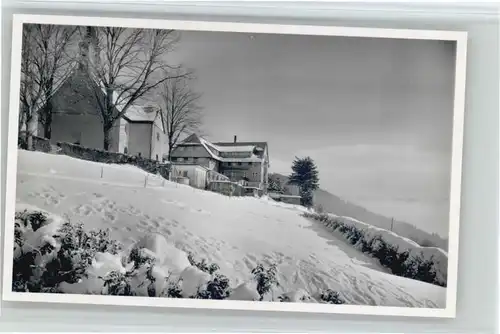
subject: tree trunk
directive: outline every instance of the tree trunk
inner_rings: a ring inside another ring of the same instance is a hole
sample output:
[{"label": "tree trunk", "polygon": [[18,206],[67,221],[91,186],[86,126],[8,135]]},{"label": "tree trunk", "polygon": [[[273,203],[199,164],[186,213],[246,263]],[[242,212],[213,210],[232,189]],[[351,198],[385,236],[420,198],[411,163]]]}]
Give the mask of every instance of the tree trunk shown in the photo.
[{"label": "tree trunk", "polygon": [[110,147],[111,141],[110,137],[110,133],[111,127],[109,127],[105,126],[103,129],[104,140],[103,141],[103,147],[105,151],[108,151]]},{"label": "tree trunk", "polygon": [[43,111],[44,115],[44,137],[48,139],[51,139],[51,134],[52,114],[52,105],[50,99],[48,99],[45,106]]},{"label": "tree trunk", "polygon": [[52,119],[52,115],[51,113],[46,115],[44,126],[44,138],[49,139],[51,139],[51,127]]},{"label": "tree trunk", "polygon": [[168,160],[169,162],[173,161],[171,159],[171,154],[173,150],[173,135],[172,137],[169,133],[168,135]]},{"label": "tree trunk", "polygon": [[104,138],[103,147],[105,151],[109,150],[111,142],[110,136],[110,132],[114,122],[113,120],[114,118],[113,111],[114,113],[113,96],[114,93],[112,87],[106,87],[105,106],[106,110],[103,110],[103,130]]},{"label": "tree trunk", "polygon": [[168,154],[168,161],[170,162],[172,161],[171,158],[172,149],[169,143]]},{"label": "tree trunk", "polygon": [[25,137],[26,149],[29,150],[33,150],[33,140],[30,127],[31,119],[30,117],[25,117]]}]

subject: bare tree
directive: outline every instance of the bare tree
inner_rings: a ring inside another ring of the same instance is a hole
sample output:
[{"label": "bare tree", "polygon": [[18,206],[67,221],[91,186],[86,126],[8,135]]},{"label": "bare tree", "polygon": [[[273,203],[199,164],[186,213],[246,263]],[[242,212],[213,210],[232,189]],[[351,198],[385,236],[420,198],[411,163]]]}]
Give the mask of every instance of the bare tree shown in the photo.
[{"label": "bare tree", "polygon": [[38,127],[38,121],[44,125],[44,137],[51,138],[52,106],[50,101],[54,92],[70,73],[75,62],[75,57],[69,53],[77,29],[75,27],[65,26],[34,24],[25,24],[23,31],[22,39],[20,103],[19,128],[20,132],[24,127],[24,141],[27,149],[31,147],[33,127]]},{"label": "bare tree", "polygon": [[178,142],[181,136],[190,132],[198,131],[202,121],[201,108],[197,103],[200,97],[200,95],[192,91],[188,84],[190,78],[177,76],[162,83],[161,89],[162,105],[161,109],[164,117],[165,125],[165,130],[167,135],[168,145],[168,158],[170,161],[172,150]]},{"label": "bare tree", "polygon": [[[109,149],[111,142],[110,133],[117,120],[121,118],[133,104],[142,99],[155,88],[170,79],[187,75],[180,71],[178,67],[170,65],[166,62],[166,57],[178,41],[179,37],[175,30],[130,29],[117,27],[86,27],[85,32],[85,37],[92,47],[92,60],[88,66],[92,78],[96,83],[93,88],[97,109],[102,121],[104,139],[103,146],[105,150]],[[172,71],[175,74],[169,75]]]}]

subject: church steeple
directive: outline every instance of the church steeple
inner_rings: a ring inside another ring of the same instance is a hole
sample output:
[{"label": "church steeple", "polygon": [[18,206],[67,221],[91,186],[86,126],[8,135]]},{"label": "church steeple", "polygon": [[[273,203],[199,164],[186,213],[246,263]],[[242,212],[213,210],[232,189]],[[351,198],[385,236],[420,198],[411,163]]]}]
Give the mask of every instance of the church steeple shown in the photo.
[{"label": "church steeple", "polygon": [[96,55],[91,54],[97,52],[97,39],[96,35],[95,28],[90,26],[86,26],[84,31],[82,40],[79,44],[80,52],[79,66],[80,70],[88,71],[89,67],[94,59],[90,58]]}]

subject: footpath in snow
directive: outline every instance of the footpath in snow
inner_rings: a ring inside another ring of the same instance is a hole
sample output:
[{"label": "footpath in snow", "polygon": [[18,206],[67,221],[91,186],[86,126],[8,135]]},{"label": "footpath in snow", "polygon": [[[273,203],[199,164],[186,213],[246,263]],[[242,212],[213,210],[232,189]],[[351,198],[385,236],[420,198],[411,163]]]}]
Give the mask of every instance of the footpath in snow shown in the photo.
[{"label": "footpath in snow", "polygon": [[[112,229],[112,237],[129,247],[145,240],[144,236],[156,233],[166,240],[163,246],[171,254],[177,254],[173,258],[165,259],[166,263],[182,258],[182,254],[193,253],[199,258],[218,265],[220,269],[236,286],[249,281],[252,269],[259,263],[277,265],[280,286],[274,289],[274,296],[293,291],[305,291],[312,296],[320,290],[331,289],[338,292],[348,304],[418,307],[445,307],[446,289],[435,285],[392,275],[375,259],[365,255],[332,233],[323,226],[300,215],[305,211],[301,207],[274,202],[266,198],[230,197],[169,182],[134,167],[100,164],[68,157],[37,152],[19,151],[17,190],[17,202],[19,207],[30,205],[76,222],[82,222],[86,229]],[[181,272],[188,267],[189,262],[175,263]]]}]

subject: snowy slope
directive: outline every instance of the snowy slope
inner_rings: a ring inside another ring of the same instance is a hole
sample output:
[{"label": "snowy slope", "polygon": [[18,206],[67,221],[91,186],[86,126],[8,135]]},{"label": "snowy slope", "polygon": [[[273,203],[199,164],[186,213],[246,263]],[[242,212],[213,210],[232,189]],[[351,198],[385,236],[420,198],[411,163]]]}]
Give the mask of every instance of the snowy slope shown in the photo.
[{"label": "snowy slope", "polygon": [[[363,234],[363,240],[369,243],[379,239],[387,244],[395,247],[400,252],[408,251],[409,259],[414,258],[420,258],[421,260],[433,262],[433,270],[435,271],[437,281],[446,285],[447,279],[448,253],[437,247],[424,247],[409,239],[401,236],[391,231],[367,224],[350,217],[344,217],[326,213],[327,221],[323,223],[329,228],[333,228],[332,222],[337,222],[345,226],[354,227]],[[361,239],[353,246],[361,250],[362,245]],[[318,214],[311,214],[314,219]]]},{"label": "snowy slope", "polygon": [[132,245],[150,232],[161,233],[176,250],[195,253],[197,257],[219,264],[221,272],[238,284],[247,281],[251,276],[250,271],[258,263],[276,263],[278,267],[280,286],[272,293],[277,295],[286,292],[303,290],[312,295],[321,289],[330,289],[340,292],[342,298],[352,304],[421,307],[445,307],[446,288],[392,275],[374,259],[366,256],[331,233],[322,225],[311,221],[301,216],[302,208],[264,199],[228,197],[169,182],[130,166],[116,166],[90,162],[67,157],[36,152],[19,151],[17,197],[18,205],[29,204],[85,224],[86,228],[111,228],[114,236],[128,246]]},{"label": "snowy slope", "polygon": [[[334,213],[338,215],[352,217],[360,221],[366,221],[375,226],[388,230],[392,228],[397,234],[415,241],[420,244],[432,244],[445,250],[448,248],[448,241],[443,239],[439,235],[429,233],[420,229],[415,226],[405,222],[397,220],[392,221],[391,218],[372,212],[367,209],[336,196],[325,190],[320,188],[314,192],[314,200],[316,205],[322,207],[325,212]],[[279,179],[282,185],[288,182],[288,177],[277,173],[272,173],[269,178]]]}]

